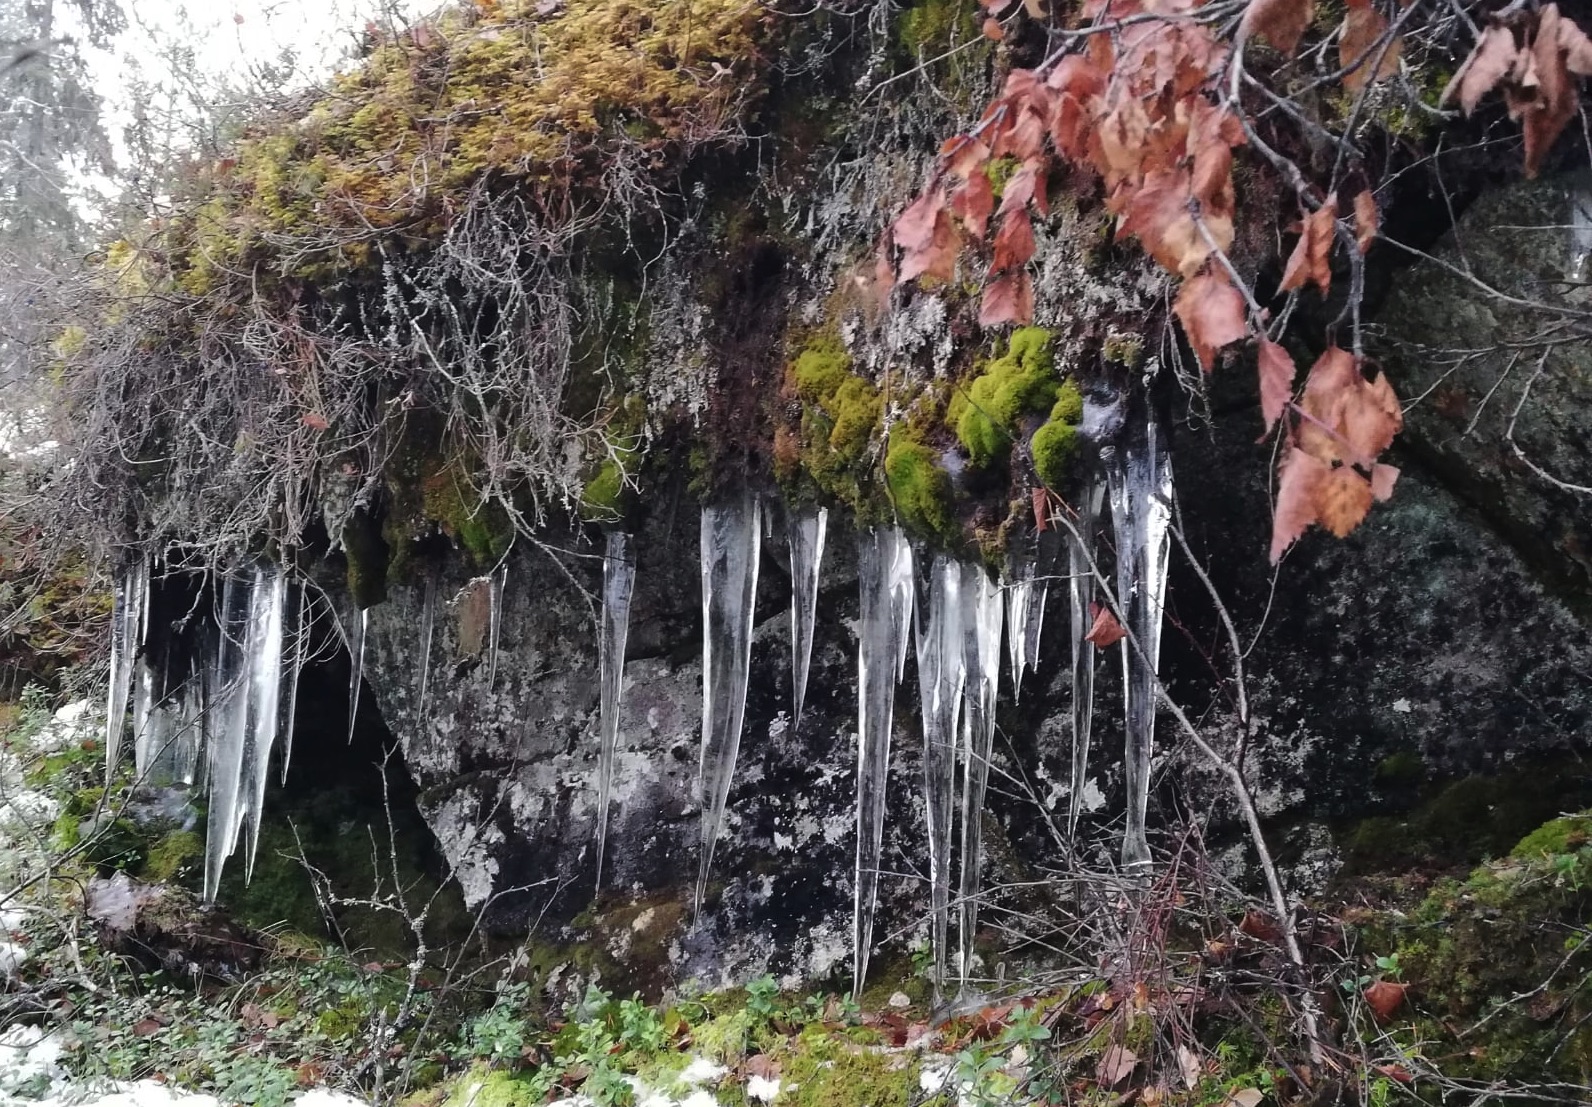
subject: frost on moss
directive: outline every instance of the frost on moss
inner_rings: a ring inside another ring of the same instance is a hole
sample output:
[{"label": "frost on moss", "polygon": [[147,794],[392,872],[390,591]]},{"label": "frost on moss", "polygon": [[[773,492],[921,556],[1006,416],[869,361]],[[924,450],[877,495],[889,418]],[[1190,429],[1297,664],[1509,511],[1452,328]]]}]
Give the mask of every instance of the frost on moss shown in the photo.
[{"label": "frost on moss", "polygon": [[987,363],[979,376],[952,398],[947,419],[974,466],[983,467],[1006,456],[1021,416],[1042,413],[1056,403],[1059,388],[1051,348],[1052,334],[1043,328],[1029,327],[1013,332],[1007,354]]}]

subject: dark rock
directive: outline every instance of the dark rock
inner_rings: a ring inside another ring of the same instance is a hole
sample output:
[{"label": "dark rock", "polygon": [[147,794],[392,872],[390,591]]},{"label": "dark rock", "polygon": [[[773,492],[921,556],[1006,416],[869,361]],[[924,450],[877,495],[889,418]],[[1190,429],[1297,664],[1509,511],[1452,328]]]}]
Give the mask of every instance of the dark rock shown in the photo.
[{"label": "dark rock", "polygon": [[84,911],[107,949],[136,960],[150,970],[163,970],[178,979],[197,980],[207,977],[225,980],[239,979],[257,967],[265,949],[260,937],[242,928],[217,909],[202,907],[190,893],[171,885],[142,883],[121,872],[91,879],[84,893]]}]

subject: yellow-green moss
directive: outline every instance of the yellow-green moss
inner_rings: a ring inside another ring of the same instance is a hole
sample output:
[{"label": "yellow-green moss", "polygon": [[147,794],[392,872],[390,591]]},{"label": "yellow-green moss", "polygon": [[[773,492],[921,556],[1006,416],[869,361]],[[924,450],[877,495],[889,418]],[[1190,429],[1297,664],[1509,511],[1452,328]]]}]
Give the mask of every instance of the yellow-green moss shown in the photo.
[{"label": "yellow-green moss", "polygon": [[546,1100],[545,1090],[539,1090],[529,1082],[519,1079],[504,1071],[491,1069],[480,1063],[457,1078],[452,1092],[445,1101],[445,1107],[535,1107]]},{"label": "yellow-green moss", "polygon": [[1042,412],[1056,404],[1059,384],[1055,375],[1050,332],[1040,327],[1024,327],[1013,333],[1007,353],[987,363],[980,374],[953,397],[948,412],[948,421],[975,466],[984,466],[1006,455],[1018,419],[1025,414]]},{"label": "yellow-green moss", "polygon": [[920,1063],[916,1054],[882,1050],[856,1045],[817,1026],[808,1027],[790,1043],[789,1051],[775,1054],[781,1065],[781,1083],[792,1090],[780,1100],[796,1107],[906,1107],[915,1100],[918,1090]]},{"label": "yellow-green moss", "polygon": [[892,434],[884,465],[886,484],[899,520],[909,528],[944,538],[954,534],[955,526],[950,509],[952,491],[948,475],[941,468],[935,451],[909,437],[903,428]]},{"label": "yellow-green moss", "polygon": [[802,401],[800,465],[822,491],[858,511],[864,511],[869,497],[867,459],[877,435],[883,412],[882,398],[870,382],[852,374],[852,360],[837,338],[821,334],[800,351],[790,366],[790,385]]},{"label": "yellow-green moss", "polygon": [[899,14],[896,37],[909,62],[937,56],[959,42],[971,41],[979,35],[974,16],[977,8],[964,0],[918,0]]},{"label": "yellow-green moss", "polygon": [[168,834],[149,847],[140,874],[141,879],[157,883],[182,882],[201,870],[204,856],[204,838],[194,831],[178,830]]},{"label": "yellow-green moss", "polygon": [[446,533],[458,540],[479,567],[485,568],[497,564],[513,540],[513,523],[504,508],[494,500],[482,501],[456,462],[431,473],[422,480],[423,509],[426,517],[438,523]]},{"label": "yellow-green moss", "polygon": [[1045,486],[1059,489],[1069,473],[1079,445],[1078,425],[1082,415],[1082,397],[1075,385],[1068,381],[1060,386],[1048,420],[1034,434],[1029,445],[1036,473]]}]

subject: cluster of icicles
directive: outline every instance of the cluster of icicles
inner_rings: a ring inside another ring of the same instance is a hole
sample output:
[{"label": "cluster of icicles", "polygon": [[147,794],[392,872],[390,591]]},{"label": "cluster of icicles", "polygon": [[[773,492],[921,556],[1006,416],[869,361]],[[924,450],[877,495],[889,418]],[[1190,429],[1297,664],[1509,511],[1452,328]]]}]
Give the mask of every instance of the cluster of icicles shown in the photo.
[{"label": "cluster of icicles", "polygon": [[[1070,616],[1073,748],[1068,828],[1077,826],[1089,755],[1096,649],[1086,638],[1096,600],[1097,538],[1107,492],[1115,534],[1118,601],[1128,635],[1121,644],[1125,678],[1127,817],[1121,859],[1130,870],[1149,864],[1145,825],[1155,712],[1156,670],[1167,567],[1172,479],[1162,431],[1150,420],[1130,442],[1101,451],[1105,478],[1085,490],[1074,510],[1003,583],[944,554],[920,557],[900,530],[883,526],[858,535],[859,620],[854,977],[859,990],[866,975],[879,882],[894,697],[914,643],[920,689],[934,984],[943,988],[951,912],[953,835],[961,829],[957,891],[959,964],[970,966],[980,884],[982,813],[994,731],[1003,636],[1015,697],[1023,673],[1036,667],[1050,581],[1066,582]],[[204,895],[213,900],[224,862],[245,839],[246,875],[252,870],[269,759],[280,743],[284,775],[290,751],[298,674],[306,656],[305,592],[276,565],[264,562],[225,578],[210,640],[156,664],[145,649],[151,573],[147,562],[128,567],[118,582],[113,624],[107,739],[107,762],[114,769],[130,697],[136,766],[140,780],[193,787],[207,781],[209,802]],[[695,902],[701,908],[739,750],[750,665],[756,589],[766,515],[758,497],[748,493],[702,511],[703,705],[700,764],[701,848]],[[597,871],[601,879],[619,726],[627,627],[636,571],[632,536],[613,530],[607,535],[600,634]],[[811,654],[828,512],[790,512],[787,525],[792,584],[793,725],[800,725]],[[427,582],[421,625],[420,714],[425,708],[436,594],[435,576]],[[359,613],[348,639],[352,668],[350,723],[358,705],[368,612]],[[490,575],[489,683],[494,678],[505,572]]]}]

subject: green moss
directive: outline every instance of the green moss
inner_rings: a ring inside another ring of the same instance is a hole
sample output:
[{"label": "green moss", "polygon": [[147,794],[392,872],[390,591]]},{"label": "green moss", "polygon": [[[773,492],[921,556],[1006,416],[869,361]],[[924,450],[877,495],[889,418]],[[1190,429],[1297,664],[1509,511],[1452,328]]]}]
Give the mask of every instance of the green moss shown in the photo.
[{"label": "green moss", "polygon": [[[882,398],[870,382],[852,374],[851,358],[836,337],[822,334],[808,343],[793,360],[789,370],[790,386],[803,403],[800,434],[799,465],[820,490],[864,515],[868,511],[870,477],[867,462],[879,431],[883,410]],[[782,463],[788,470],[792,460],[787,456]]]},{"label": "green moss", "polygon": [[194,831],[176,830],[166,835],[150,846],[146,854],[140,877],[147,881],[159,883],[184,881],[202,870],[204,854],[204,837]]},{"label": "green moss", "polygon": [[981,373],[953,397],[947,414],[952,430],[975,466],[983,467],[1005,456],[1020,417],[1054,407],[1060,387],[1055,375],[1049,330],[1029,326],[1013,333],[1007,354],[986,364]]},{"label": "green moss", "polygon": [[956,43],[973,40],[978,34],[974,18],[975,7],[964,0],[918,0],[899,14],[896,38],[908,62],[940,55]]},{"label": "green moss", "polygon": [[957,532],[950,508],[952,492],[949,477],[940,466],[934,450],[912,439],[903,428],[892,434],[884,465],[886,484],[900,521],[909,528],[935,536],[950,537]]},{"label": "green moss", "polygon": [[1114,329],[1107,336],[1102,346],[1102,354],[1106,361],[1125,366],[1131,369],[1140,367],[1143,360],[1143,342],[1141,337],[1135,334],[1125,334]]},{"label": "green moss", "polygon": [[482,501],[464,474],[462,464],[455,462],[434,470],[422,481],[423,509],[426,517],[436,522],[467,551],[478,567],[487,568],[496,564],[508,550],[514,535],[512,519],[496,500]]},{"label": "green moss", "polygon": [[1079,446],[1078,425],[1082,415],[1082,396],[1074,384],[1068,380],[1060,386],[1048,421],[1037,430],[1031,440],[1030,449],[1036,474],[1045,485],[1051,488],[1059,488],[1066,479]]},{"label": "green moss", "polygon": [[788,1050],[775,1054],[781,1065],[781,1082],[793,1090],[781,1100],[797,1107],[905,1107],[917,1099],[920,1064],[916,1054],[882,1050],[854,1044],[814,1026],[804,1030],[790,1043]]},{"label": "green moss", "polygon": [[342,543],[346,558],[346,579],[351,596],[358,609],[363,610],[384,601],[386,593],[386,577],[389,561],[389,548],[379,525],[369,512],[359,508],[351,515],[342,532]]},{"label": "green moss", "polygon": [[794,381],[798,392],[805,400],[814,403],[825,403],[851,374],[851,357],[837,340],[826,336],[820,338],[799,353],[793,364]]},{"label": "green moss", "polygon": [[546,1100],[545,1089],[538,1088],[531,1082],[517,1078],[504,1071],[491,1069],[484,1065],[476,1065],[457,1079],[453,1090],[445,1101],[445,1107],[535,1107]]},{"label": "green moss", "polygon": [[1574,853],[1592,842],[1592,816],[1581,814],[1552,820],[1526,836],[1511,850],[1511,856],[1523,860],[1533,860],[1548,856]]}]

